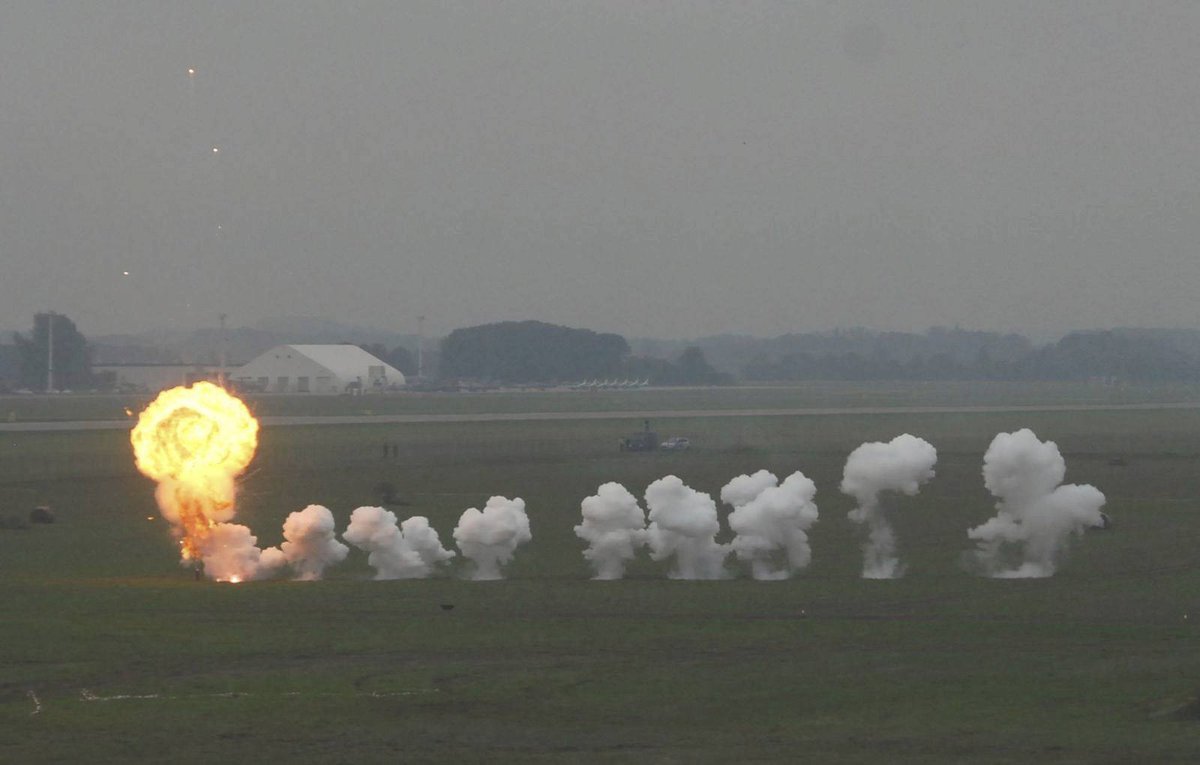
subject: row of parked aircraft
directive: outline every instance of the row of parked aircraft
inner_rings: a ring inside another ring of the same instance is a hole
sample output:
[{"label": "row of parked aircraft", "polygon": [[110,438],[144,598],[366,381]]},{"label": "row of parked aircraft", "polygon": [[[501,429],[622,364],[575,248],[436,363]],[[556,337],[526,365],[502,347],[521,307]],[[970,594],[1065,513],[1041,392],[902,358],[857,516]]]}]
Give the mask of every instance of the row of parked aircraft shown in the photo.
[{"label": "row of parked aircraft", "polygon": [[649,385],[649,378],[642,380],[598,380],[584,381],[568,386],[572,389],[578,390],[593,389],[618,389],[641,388]]}]

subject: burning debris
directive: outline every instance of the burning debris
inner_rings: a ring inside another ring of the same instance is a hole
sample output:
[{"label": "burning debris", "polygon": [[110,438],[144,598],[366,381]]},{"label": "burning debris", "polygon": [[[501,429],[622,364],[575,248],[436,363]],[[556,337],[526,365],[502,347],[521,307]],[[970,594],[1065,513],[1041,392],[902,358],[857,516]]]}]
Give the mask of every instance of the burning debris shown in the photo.
[{"label": "burning debris", "polygon": [[1053,575],[1072,535],[1079,535],[1089,528],[1107,528],[1107,517],[1099,510],[1105,503],[1105,496],[1091,485],[1061,485],[1066,473],[1065,462],[1056,444],[1051,441],[1041,442],[1029,428],[1015,432],[997,434],[985,454],[983,472],[986,488],[998,499],[997,514],[982,525],[969,530],[968,537],[978,543],[972,555],[974,562],[986,575],[999,578],[1033,578]]},{"label": "burning debris", "polygon": [[913,496],[917,494],[921,485],[933,477],[937,456],[935,448],[925,440],[904,433],[887,443],[876,442],[864,443],[850,454],[845,465],[841,491],[855,498],[859,506],[848,515],[851,521],[868,526],[868,541],[863,545],[864,555],[863,578],[888,579],[903,576],[905,570],[896,553],[895,534],[881,499],[882,492],[891,491]]}]

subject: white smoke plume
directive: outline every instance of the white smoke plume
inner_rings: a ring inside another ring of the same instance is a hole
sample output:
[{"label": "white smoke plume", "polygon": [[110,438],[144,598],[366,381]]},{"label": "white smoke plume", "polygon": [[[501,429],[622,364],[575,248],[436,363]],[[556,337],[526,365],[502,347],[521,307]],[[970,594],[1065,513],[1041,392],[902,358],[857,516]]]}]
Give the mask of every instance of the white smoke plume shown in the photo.
[{"label": "white smoke plume", "polygon": [[350,549],[335,538],[335,519],[329,509],[320,505],[309,505],[302,510],[290,513],[283,524],[283,535],[285,540],[281,545],[281,552],[299,580],[317,580],[321,578],[325,569],[344,560]]},{"label": "white smoke plume", "polygon": [[375,570],[375,580],[427,578],[438,565],[453,557],[454,553],[443,548],[437,533],[423,516],[415,516],[398,525],[396,514],[381,507],[366,506],[355,509],[343,537],[347,542],[368,553],[368,562]]},{"label": "white smoke plume", "polygon": [[764,490],[778,485],[778,478],[772,473],[764,469],[749,475],[743,474],[732,479],[722,488],[720,497],[723,502],[735,508],[746,504],[756,497]]},{"label": "white smoke plume", "polygon": [[1088,527],[1102,525],[1101,509],[1105,502],[1104,494],[1091,485],[1060,485],[1066,474],[1065,462],[1054,441],[1041,442],[1029,428],[1010,433],[1000,433],[995,437],[984,456],[983,474],[986,488],[998,499],[996,516],[968,531],[968,537],[978,543],[973,557],[987,575],[1000,578],[1047,577],[1053,575],[1072,535],[1079,535]]},{"label": "white smoke plume", "polygon": [[218,523],[209,529],[200,546],[199,552],[205,575],[216,581],[236,583],[269,577],[286,564],[284,554],[277,548],[261,549],[257,547],[257,539],[246,526],[232,523]]},{"label": "white smoke plume", "polygon": [[731,480],[721,491],[721,500],[734,507],[727,521],[735,534],[731,544],[738,558],[750,563],[754,578],[760,580],[788,579],[795,571],[807,567],[811,560],[811,550],[806,531],[818,520],[818,510],[813,501],[816,491],[816,485],[800,472],[795,472],[778,485],[776,476],[763,469],[751,475],[741,475]]},{"label": "white smoke plume", "polygon": [[729,544],[718,544],[714,539],[720,528],[714,500],[707,494],[688,488],[677,476],[669,475],[652,483],[646,490],[645,499],[649,510],[647,536],[652,559],[659,561],[675,556],[675,565],[668,575],[672,578],[685,579],[720,579],[726,576],[724,561],[730,550]]},{"label": "white smoke plume", "polygon": [[503,578],[501,567],[511,560],[518,545],[531,541],[532,537],[524,501],[518,497],[511,500],[501,496],[492,496],[481,511],[475,508],[469,508],[462,514],[453,534],[457,545],[463,556],[475,564],[472,578],[476,580],[493,580]]},{"label": "white smoke plume", "polygon": [[636,499],[622,484],[610,482],[600,486],[596,495],[585,498],[581,504],[582,524],[574,527],[575,535],[588,542],[589,548],[582,553],[595,569],[595,579],[602,580],[622,579],[626,565],[646,541],[646,516]]},{"label": "white smoke plume", "polygon": [[881,501],[881,493],[888,491],[899,492],[909,496],[916,495],[922,484],[933,477],[937,456],[936,449],[925,440],[904,433],[887,443],[877,442],[864,443],[850,454],[845,465],[841,491],[855,498],[859,506],[848,515],[851,521],[868,526],[868,541],[863,545],[864,555],[863,578],[888,579],[901,577],[905,570],[896,553],[895,534]]}]

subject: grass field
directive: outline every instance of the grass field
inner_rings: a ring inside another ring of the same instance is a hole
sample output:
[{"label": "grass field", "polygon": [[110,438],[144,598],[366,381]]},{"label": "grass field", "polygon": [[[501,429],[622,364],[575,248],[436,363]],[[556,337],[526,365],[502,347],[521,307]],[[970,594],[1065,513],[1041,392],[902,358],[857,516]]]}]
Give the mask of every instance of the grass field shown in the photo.
[{"label": "grass field", "polygon": [[[664,388],[582,391],[494,391],[470,393],[407,393],[359,396],[262,395],[247,397],[247,403],[259,416],[410,414],[464,414],[591,411],[721,410],[924,406],[1052,405],[1061,404],[1123,404],[1200,402],[1200,386],[1177,384],[1135,386],[1066,382],[812,382],[789,385],[718,388]],[[152,395],[0,395],[0,421],[119,420],[127,417],[126,410],[141,411]]]},{"label": "grass field", "polygon": [[[447,544],[460,511],[497,494],[526,498],[534,536],[499,583],[450,578],[374,583],[359,552],[320,583],[199,584],[178,566],[165,524],[156,517],[151,484],[133,471],[124,432],[5,434],[0,442],[0,516],[50,503],[59,523],[0,533],[0,762],[418,762],[422,761],[593,762],[1195,762],[1200,755],[1200,576],[1196,564],[1200,533],[1200,412],[1184,411],[911,414],[659,420],[659,433],[690,436],[695,449],[681,454],[620,454],[615,439],[641,423],[615,420],[268,428],[242,490],[240,520],[255,529],[262,544],[277,544],[284,515],[314,501],[331,507],[343,528],[351,508],[373,503],[376,483],[393,482],[406,502],[398,515],[427,514]],[[671,472],[714,496],[732,475],[765,467],[783,475],[799,468],[817,482],[821,519],[811,534],[814,565],[791,581],[670,582],[663,566],[639,559],[623,582],[591,582],[573,531],[582,498],[612,479],[640,494],[651,480]],[[981,457],[994,433],[1023,426],[1058,442],[1068,460],[1068,481],[1093,483],[1106,493],[1116,528],[1080,539],[1057,577],[1045,580],[995,581],[970,577],[959,567],[967,530],[993,512],[980,475]],[[907,431],[926,438],[939,449],[938,477],[917,497],[900,501],[895,520],[908,577],[894,581],[861,581],[858,531],[844,518],[852,503],[836,491],[844,458],[859,443]],[[400,445],[399,458],[382,458],[384,442]]]}]

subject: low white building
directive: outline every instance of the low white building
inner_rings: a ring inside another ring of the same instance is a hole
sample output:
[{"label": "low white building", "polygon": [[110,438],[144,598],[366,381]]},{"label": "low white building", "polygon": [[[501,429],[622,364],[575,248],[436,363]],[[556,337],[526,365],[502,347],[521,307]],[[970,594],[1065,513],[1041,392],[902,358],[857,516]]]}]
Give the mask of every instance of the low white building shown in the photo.
[{"label": "low white building", "polygon": [[335,394],[380,391],[405,385],[405,377],[400,371],[355,345],[340,344],[336,345],[283,345],[272,348],[229,374],[231,381],[246,389],[274,393],[296,393]]}]

